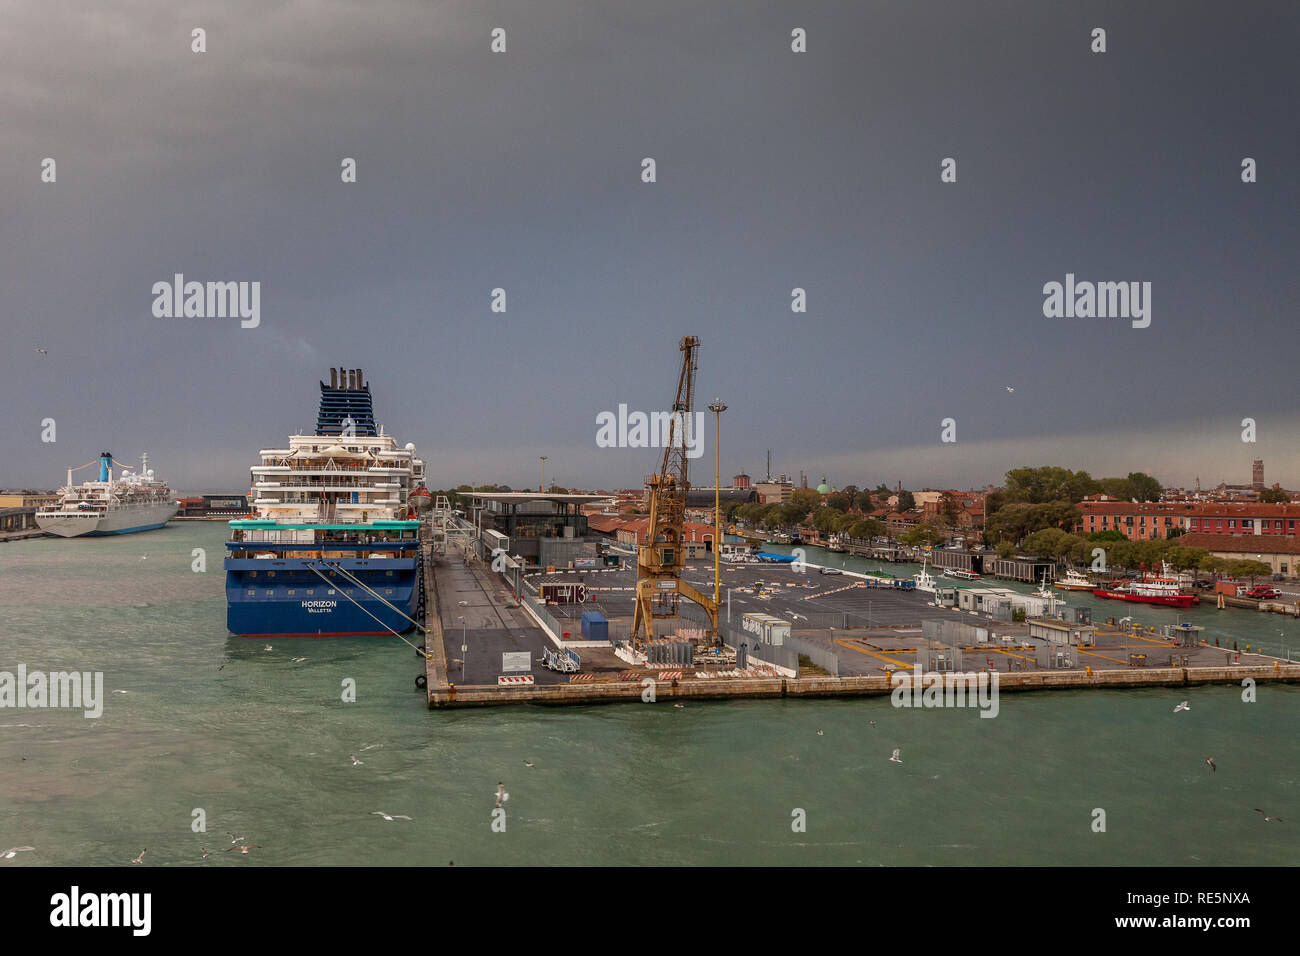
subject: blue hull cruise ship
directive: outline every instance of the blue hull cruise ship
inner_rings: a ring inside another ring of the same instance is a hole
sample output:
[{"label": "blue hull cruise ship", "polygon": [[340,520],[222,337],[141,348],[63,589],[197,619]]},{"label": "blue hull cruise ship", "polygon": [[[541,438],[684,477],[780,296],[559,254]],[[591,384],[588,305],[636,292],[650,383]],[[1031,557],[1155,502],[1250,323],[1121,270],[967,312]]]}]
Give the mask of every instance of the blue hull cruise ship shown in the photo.
[{"label": "blue hull cruise ship", "polygon": [[288,448],[261,449],[259,463],[251,467],[253,515],[229,522],[232,531],[225,559],[228,630],[235,634],[260,637],[374,635],[402,633],[412,627],[418,610],[422,572],[417,519],[408,497],[425,470],[411,443],[401,447],[375,423],[371,393],[360,369],[330,369],[330,385],[320,382],[320,406],[314,435],[290,435]]}]

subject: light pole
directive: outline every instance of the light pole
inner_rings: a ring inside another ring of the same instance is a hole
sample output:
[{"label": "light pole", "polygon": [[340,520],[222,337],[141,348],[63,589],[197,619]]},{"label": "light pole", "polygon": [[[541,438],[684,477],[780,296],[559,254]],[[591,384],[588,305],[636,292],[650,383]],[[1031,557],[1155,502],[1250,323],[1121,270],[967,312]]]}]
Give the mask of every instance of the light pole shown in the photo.
[{"label": "light pole", "polygon": [[720,558],[721,536],[720,511],[720,414],[727,409],[727,405],[716,397],[714,402],[707,407],[715,413],[715,536],[714,546],[715,564],[715,579],[714,596],[715,610],[720,601]]},{"label": "light pole", "polygon": [[539,488],[539,492],[543,494],[545,493],[545,462],[548,458],[548,456],[543,455],[539,456],[541,463],[541,485]]}]

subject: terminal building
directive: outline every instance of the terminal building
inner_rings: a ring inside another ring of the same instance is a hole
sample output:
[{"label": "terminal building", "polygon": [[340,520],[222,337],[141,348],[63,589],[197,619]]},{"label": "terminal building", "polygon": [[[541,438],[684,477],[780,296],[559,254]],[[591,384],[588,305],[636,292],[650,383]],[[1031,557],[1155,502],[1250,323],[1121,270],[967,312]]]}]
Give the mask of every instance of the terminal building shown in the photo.
[{"label": "terminal building", "polygon": [[469,519],[474,526],[477,539],[484,550],[479,553],[490,553],[492,546],[502,535],[508,542],[507,551],[524,559],[526,563],[541,566],[567,567],[577,559],[596,558],[599,548],[598,538],[590,533],[588,516],[582,512],[582,505],[603,500],[609,496],[531,492],[467,493],[470,502]]}]

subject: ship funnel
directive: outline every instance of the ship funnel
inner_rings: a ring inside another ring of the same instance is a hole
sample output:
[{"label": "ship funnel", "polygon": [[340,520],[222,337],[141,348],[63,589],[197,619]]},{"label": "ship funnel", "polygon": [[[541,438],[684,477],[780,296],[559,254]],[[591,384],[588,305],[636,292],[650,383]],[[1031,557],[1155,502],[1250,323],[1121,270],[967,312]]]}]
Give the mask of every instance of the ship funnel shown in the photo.
[{"label": "ship funnel", "polygon": [[334,367],[330,367],[330,387],[333,389],[338,387],[337,371]]},{"label": "ship funnel", "polygon": [[356,388],[361,389],[365,387],[364,382],[364,377],[362,369],[359,368],[356,370],[357,382]]},{"label": "ship funnel", "polygon": [[108,452],[101,452],[100,460],[99,477],[99,482],[106,482],[110,480],[110,468],[112,461],[112,454]]}]

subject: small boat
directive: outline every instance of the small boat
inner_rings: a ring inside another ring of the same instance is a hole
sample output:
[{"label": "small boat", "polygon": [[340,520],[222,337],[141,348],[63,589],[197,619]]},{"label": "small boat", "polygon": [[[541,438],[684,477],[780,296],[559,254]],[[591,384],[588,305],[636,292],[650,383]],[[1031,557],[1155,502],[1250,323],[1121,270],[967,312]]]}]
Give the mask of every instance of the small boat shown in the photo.
[{"label": "small boat", "polygon": [[1093,590],[1096,586],[1085,575],[1074,569],[1069,569],[1063,578],[1057,580],[1054,584],[1056,588],[1064,590]]},{"label": "small boat", "polygon": [[933,593],[937,590],[934,577],[928,573],[925,560],[923,558],[923,565],[921,571],[913,576],[913,584],[915,590]]},{"label": "small boat", "polygon": [[943,576],[963,580],[976,580],[980,579],[980,575],[976,573],[962,569],[948,569],[943,572]]}]

